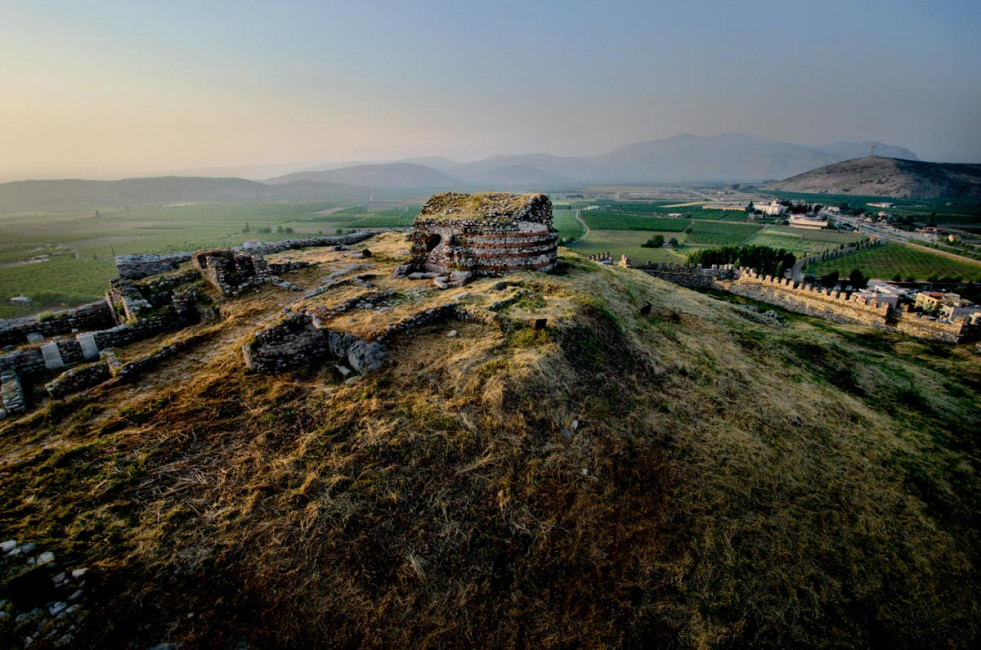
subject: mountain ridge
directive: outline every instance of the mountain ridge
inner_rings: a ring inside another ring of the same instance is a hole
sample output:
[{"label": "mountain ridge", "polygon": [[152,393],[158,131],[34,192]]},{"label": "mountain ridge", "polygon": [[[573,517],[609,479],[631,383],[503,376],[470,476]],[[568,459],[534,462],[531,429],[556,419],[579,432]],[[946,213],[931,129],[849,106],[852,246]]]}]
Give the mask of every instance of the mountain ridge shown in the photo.
[{"label": "mountain ridge", "polygon": [[981,164],[951,163],[936,163],[876,156],[867,156],[836,163],[800,174],[777,182],[765,185],[763,189],[816,194],[832,194],[911,198],[945,198],[974,199],[981,198]]}]

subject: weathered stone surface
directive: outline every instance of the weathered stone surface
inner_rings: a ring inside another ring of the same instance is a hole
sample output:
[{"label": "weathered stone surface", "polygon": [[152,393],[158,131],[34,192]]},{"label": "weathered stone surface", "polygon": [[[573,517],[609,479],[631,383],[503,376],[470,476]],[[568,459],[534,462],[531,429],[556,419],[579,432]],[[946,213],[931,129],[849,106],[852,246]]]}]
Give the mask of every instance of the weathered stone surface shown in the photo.
[{"label": "weathered stone surface", "polygon": [[15,373],[11,371],[5,371],[0,374],[0,402],[2,402],[2,409],[5,415],[22,413],[26,411],[26,400],[19,376]]},{"label": "weathered stone surface", "polygon": [[66,396],[97,385],[110,379],[110,370],[106,362],[97,362],[68,370],[60,375],[54,380],[45,385],[46,390],[52,398],[60,399]]},{"label": "weathered stone surface", "polygon": [[241,247],[237,247],[233,250],[246,252],[251,254],[266,255],[284,251],[312,247],[343,246],[358,243],[371,237],[376,233],[369,231],[359,231],[359,232],[342,235],[292,239],[275,242],[247,242]]},{"label": "weathered stone surface", "polygon": [[116,323],[110,306],[103,301],[99,301],[38,318],[25,318],[13,320],[0,319],[0,346],[33,342],[56,335],[110,327]]},{"label": "weathered stone surface", "polygon": [[123,255],[117,255],[115,261],[120,278],[135,280],[175,270],[180,263],[191,260],[191,253],[183,252],[166,255],[145,254]]},{"label": "weathered stone surface", "polygon": [[355,371],[363,374],[377,370],[382,366],[387,358],[387,353],[382,345],[376,342],[370,342],[359,340],[353,343],[348,351],[347,359],[351,367]]},{"label": "weathered stone surface", "polygon": [[501,193],[471,194],[444,193],[431,196],[412,226],[412,265],[414,269],[443,273],[466,271],[476,276],[497,275],[511,271],[524,270],[550,271],[557,262],[557,233],[552,226],[552,206],[548,198],[541,194],[516,195]]}]

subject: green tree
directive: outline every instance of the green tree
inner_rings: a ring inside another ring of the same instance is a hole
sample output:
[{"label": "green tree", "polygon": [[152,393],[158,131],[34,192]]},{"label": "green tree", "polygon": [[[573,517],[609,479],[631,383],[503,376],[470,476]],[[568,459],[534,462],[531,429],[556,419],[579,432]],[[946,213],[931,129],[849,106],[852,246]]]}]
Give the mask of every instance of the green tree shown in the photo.
[{"label": "green tree", "polygon": [[679,245],[679,241],[675,238],[673,237],[669,239],[668,244],[668,245],[672,247],[676,247]]},{"label": "green tree", "polygon": [[840,276],[839,272],[836,270],[831,272],[824,275],[821,279],[822,285],[828,288],[832,288],[838,284]]},{"label": "green tree", "polygon": [[854,290],[864,289],[867,285],[867,279],[861,271],[856,268],[849,274],[849,283]]},{"label": "green tree", "polygon": [[248,234],[250,231],[250,227],[248,221],[246,221],[244,226],[241,232],[244,234]]},{"label": "green tree", "polygon": [[653,235],[645,242],[640,246],[648,248],[659,248],[664,246],[665,240],[664,236],[660,234],[656,234],[658,235]]}]

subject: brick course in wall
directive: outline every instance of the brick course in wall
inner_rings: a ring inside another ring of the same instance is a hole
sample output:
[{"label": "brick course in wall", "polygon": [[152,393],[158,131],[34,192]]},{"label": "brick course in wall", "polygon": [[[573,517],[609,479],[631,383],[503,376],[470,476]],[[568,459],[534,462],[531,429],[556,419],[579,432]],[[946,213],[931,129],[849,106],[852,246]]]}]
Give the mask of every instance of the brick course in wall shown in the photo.
[{"label": "brick course in wall", "polygon": [[528,270],[550,271],[556,266],[558,234],[553,228],[551,203],[545,195],[476,194],[472,195],[447,193],[431,196],[412,226],[411,269],[447,273],[454,271],[467,271],[476,276],[493,276],[513,271]]}]

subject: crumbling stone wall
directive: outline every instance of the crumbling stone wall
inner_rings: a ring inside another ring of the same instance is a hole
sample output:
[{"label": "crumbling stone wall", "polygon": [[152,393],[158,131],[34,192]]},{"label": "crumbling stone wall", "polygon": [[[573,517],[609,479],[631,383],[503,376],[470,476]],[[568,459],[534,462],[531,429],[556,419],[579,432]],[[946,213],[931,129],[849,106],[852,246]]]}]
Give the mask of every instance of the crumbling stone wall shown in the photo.
[{"label": "crumbling stone wall", "polygon": [[296,370],[320,364],[330,359],[345,361],[357,372],[370,372],[380,368],[388,355],[381,344],[360,339],[348,333],[339,333],[318,326],[313,316],[308,312],[288,313],[278,322],[256,332],[251,341],[243,347],[243,354],[246,365],[251,371],[267,373],[278,373]]},{"label": "crumbling stone wall", "polygon": [[472,194],[443,193],[435,195],[428,200],[412,227],[411,269],[438,272],[465,271],[477,276],[492,276],[512,271],[529,270],[550,271],[556,266],[558,233],[553,227],[551,201],[543,194],[516,195],[500,193]]},{"label": "crumbling stone wall", "polygon": [[19,376],[13,371],[7,370],[5,371],[0,371],[0,419],[26,411],[26,400]]},{"label": "crumbling stone wall", "polygon": [[52,398],[60,399],[72,394],[98,385],[106,381],[110,378],[109,366],[104,362],[96,362],[68,370],[61,374],[57,378],[45,385],[46,390]]},{"label": "crumbling stone wall", "polygon": [[124,279],[135,280],[176,270],[179,264],[191,260],[191,252],[181,252],[167,255],[146,254],[116,255],[115,262],[119,276]]},{"label": "crumbling stone wall", "polygon": [[281,279],[277,274],[310,266],[308,262],[291,261],[269,264],[260,256],[228,250],[215,249],[196,252],[192,259],[202,276],[226,295],[236,296],[267,283],[298,291],[299,287]]},{"label": "crumbling stone wall", "polygon": [[981,338],[981,320],[964,318],[952,323],[934,320],[915,312],[908,311],[907,305],[902,305],[897,315],[895,325],[896,329],[905,334],[919,338],[951,343],[959,343]]},{"label": "crumbling stone wall", "polygon": [[0,319],[0,346],[15,345],[26,343],[61,334],[110,327],[116,323],[113,312],[105,302],[99,301],[44,316],[9,320]]},{"label": "crumbling stone wall", "polygon": [[110,281],[110,288],[106,295],[106,301],[116,316],[116,323],[140,318],[149,313],[162,307],[173,304],[176,287],[200,280],[200,273],[193,269],[182,273],[137,281],[121,278]]},{"label": "crumbling stone wall", "polygon": [[667,263],[656,263],[636,268],[648,274],[684,287],[704,289],[723,289],[727,287],[719,281],[732,280],[738,275],[738,270],[732,265],[714,265],[704,268],[700,265],[686,265]]},{"label": "crumbling stone wall", "polygon": [[289,250],[313,247],[320,247],[342,245],[351,245],[365,240],[376,234],[371,231],[360,231],[355,233],[333,236],[325,236],[286,240],[275,242],[247,242],[240,247],[235,247],[232,251],[243,251],[250,254],[261,255],[266,255]]},{"label": "crumbling stone wall", "polygon": [[738,279],[731,283],[730,291],[738,295],[781,306],[789,310],[820,317],[836,322],[849,323],[857,323],[875,326],[884,326],[891,313],[891,308],[888,304],[866,299],[855,294],[848,296],[843,292],[830,290],[809,285],[799,285],[788,279],[776,279],[771,276],[763,276],[750,269],[742,269]]}]

